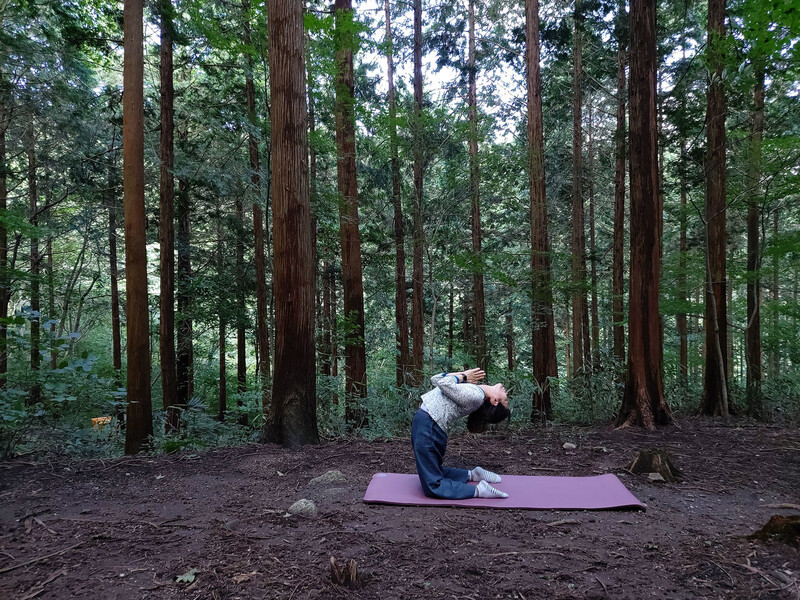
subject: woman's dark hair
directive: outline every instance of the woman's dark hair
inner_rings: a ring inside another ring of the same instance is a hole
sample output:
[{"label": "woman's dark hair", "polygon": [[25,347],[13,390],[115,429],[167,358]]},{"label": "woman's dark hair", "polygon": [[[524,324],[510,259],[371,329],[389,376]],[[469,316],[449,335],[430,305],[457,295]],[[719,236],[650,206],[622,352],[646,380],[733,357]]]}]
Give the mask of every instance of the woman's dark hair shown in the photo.
[{"label": "woman's dark hair", "polygon": [[510,410],[502,404],[492,405],[489,398],[485,398],[483,405],[468,416],[467,423],[468,430],[473,433],[481,433],[485,431],[488,424],[497,424],[510,416]]}]

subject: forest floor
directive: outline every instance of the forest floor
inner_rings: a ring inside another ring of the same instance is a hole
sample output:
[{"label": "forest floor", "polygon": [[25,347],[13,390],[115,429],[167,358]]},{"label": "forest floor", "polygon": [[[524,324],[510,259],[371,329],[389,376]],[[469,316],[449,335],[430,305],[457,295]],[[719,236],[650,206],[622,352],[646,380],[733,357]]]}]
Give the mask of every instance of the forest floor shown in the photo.
[{"label": "forest floor", "polygon": [[[111,461],[19,460],[0,464],[0,598],[237,599],[350,598],[354,599],[449,598],[578,599],[800,598],[800,549],[780,541],[757,541],[749,537],[775,514],[797,515],[800,502],[800,431],[796,428],[684,418],[677,426],[654,432],[559,426],[479,436],[453,434],[448,449],[449,465],[480,465],[501,473],[528,475],[587,475],[614,472],[647,507],[647,511],[534,511],[365,505],[361,499],[374,472],[415,472],[409,440],[337,440],[293,451],[270,445],[251,445],[192,454],[127,458]],[[654,483],[624,470],[638,450],[657,447],[666,450],[684,474],[681,483]],[[331,582],[330,557],[355,561],[364,579],[356,590]],[[315,517],[287,516],[287,508],[301,497],[315,501],[319,511]],[[347,482],[312,485],[308,482],[332,469],[342,471]],[[576,451],[563,450],[564,442],[576,443]]]}]

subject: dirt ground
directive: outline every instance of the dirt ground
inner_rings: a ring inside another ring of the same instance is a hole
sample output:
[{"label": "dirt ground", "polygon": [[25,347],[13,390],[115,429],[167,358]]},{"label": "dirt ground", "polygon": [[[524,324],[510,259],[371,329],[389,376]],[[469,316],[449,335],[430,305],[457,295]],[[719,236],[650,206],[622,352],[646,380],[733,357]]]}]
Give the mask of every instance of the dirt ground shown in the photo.
[{"label": "dirt ground", "polygon": [[[800,430],[791,428],[690,419],[653,434],[630,430],[562,427],[478,436],[451,435],[447,461],[454,466],[481,465],[504,474],[583,475],[614,472],[648,508],[644,511],[537,511],[404,507],[362,504],[363,493],[374,472],[415,472],[408,439],[332,441],[298,451],[255,445],[195,454],[74,462],[20,461],[0,464],[0,598],[245,599],[361,598],[365,599],[448,598],[581,599],[800,598],[800,550],[785,543],[747,538],[774,514],[797,515],[800,502]],[[680,483],[657,484],[623,469],[639,449],[665,448],[685,474]],[[330,557],[341,563],[353,559],[363,579],[357,590],[332,583]],[[287,516],[287,508],[301,497],[315,501],[319,513],[314,517]],[[309,485],[310,480],[331,470],[341,470],[347,481]],[[564,451],[564,442],[575,442],[577,450]]]}]

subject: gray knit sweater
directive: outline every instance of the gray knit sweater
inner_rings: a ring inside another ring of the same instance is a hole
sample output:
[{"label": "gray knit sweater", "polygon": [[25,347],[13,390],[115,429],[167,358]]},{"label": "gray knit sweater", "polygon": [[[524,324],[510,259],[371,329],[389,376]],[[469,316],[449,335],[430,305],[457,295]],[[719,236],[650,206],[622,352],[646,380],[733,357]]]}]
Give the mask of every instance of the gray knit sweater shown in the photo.
[{"label": "gray knit sweater", "polygon": [[441,373],[431,377],[431,383],[436,387],[422,396],[422,404],[434,421],[446,432],[449,424],[457,419],[467,416],[482,406],[484,399],[484,391],[475,384],[465,383],[458,383],[459,378],[454,375]]}]

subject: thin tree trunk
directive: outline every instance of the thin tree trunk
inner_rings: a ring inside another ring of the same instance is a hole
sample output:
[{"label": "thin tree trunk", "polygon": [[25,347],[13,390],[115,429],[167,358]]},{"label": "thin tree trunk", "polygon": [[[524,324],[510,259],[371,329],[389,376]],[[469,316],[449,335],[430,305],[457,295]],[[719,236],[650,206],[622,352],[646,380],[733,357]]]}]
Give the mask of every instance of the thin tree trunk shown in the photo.
[{"label": "thin tree trunk", "polygon": [[[271,410],[270,391],[270,343],[268,325],[268,292],[266,278],[264,215],[261,204],[260,165],[258,146],[258,141],[254,133],[257,123],[255,104],[255,91],[252,73],[253,62],[248,53],[245,86],[249,125],[248,143],[251,174],[251,182],[255,199],[253,203],[254,253],[254,262],[256,282],[256,304],[257,338],[261,356],[258,367],[262,385],[262,409],[265,415]],[[246,46],[250,47],[250,24],[249,15],[250,5],[249,0],[243,0],[242,4],[245,17],[243,29],[243,38]],[[305,82],[303,78],[302,86],[304,95]]]},{"label": "thin tree trunk", "polygon": [[[677,280],[677,286],[678,300],[682,303],[688,302],[687,276],[687,217],[688,197],[685,167],[688,161],[685,140],[681,139],[680,196],[681,194],[679,252],[679,270]],[[688,382],[688,326],[686,313],[682,312],[676,315],[676,324],[679,337],[679,377],[682,391],[687,390]]]},{"label": "thin tree trunk", "polygon": [[[773,378],[780,378],[780,349],[779,342],[780,338],[779,329],[779,325],[780,317],[778,308],[780,297],[779,268],[779,258],[777,253],[773,253],[772,258],[772,283],[771,298],[773,302],[773,308],[771,312],[771,342],[769,356],[769,376]],[[775,242],[779,234],[779,211],[775,210],[773,214],[772,232]]]},{"label": "thin tree trunk", "polygon": [[569,380],[572,375],[571,371],[572,367],[571,356],[571,346],[570,342],[571,336],[570,328],[571,316],[570,303],[568,299],[566,303],[565,336],[566,343],[565,346],[565,362],[567,378]]},{"label": "thin tree trunk", "polygon": [[449,291],[448,323],[448,360],[452,362],[454,345],[454,286],[451,284]]},{"label": "thin tree trunk", "polygon": [[366,351],[365,347],[363,283],[359,221],[355,145],[354,85],[353,56],[355,45],[353,22],[352,0],[335,0],[336,52],[336,83],[335,88],[338,191],[340,196],[339,217],[342,265],[344,313],[349,329],[345,345],[345,419],[349,428],[360,429],[368,425],[366,410],[361,400],[366,396]]},{"label": "thin tree trunk", "polygon": [[332,320],[335,314],[332,308],[332,294],[331,292],[333,275],[330,265],[328,261],[324,261],[322,271],[322,302],[323,306],[322,319],[322,342],[321,346],[322,362],[321,374],[329,378],[332,374]]},{"label": "thin tree trunk", "polygon": [[311,216],[309,199],[307,117],[304,55],[303,4],[292,0],[267,0],[271,110],[272,186],[272,208],[274,244],[275,364],[270,412],[265,420],[263,439],[292,447],[319,442],[316,414],[316,390],[314,324],[315,280],[310,226]]},{"label": "thin tree trunk", "polygon": [[763,61],[756,59],[754,66],[755,84],[753,94],[753,106],[748,174],[749,182],[749,197],[747,219],[747,323],[745,331],[745,344],[747,404],[748,415],[757,418],[763,418],[763,407],[761,397],[762,363],[760,307],[761,309],[761,263],[759,230],[761,217],[760,205],[761,197],[761,159],[764,124],[765,74]]},{"label": "thin tree trunk", "polygon": [[[544,145],[542,103],[542,86],[540,66],[539,0],[526,0],[526,61],[529,162],[530,218],[532,290],[532,345],[533,373],[538,385],[533,394],[531,422],[543,422],[552,417],[552,403],[550,379],[558,377],[550,261],[550,244],[548,232],[547,204],[544,165]],[[569,350],[567,350],[567,361],[569,364]],[[567,371],[569,377],[569,365]]]},{"label": "thin tree trunk", "polygon": [[[122,365],[122,354],[121,331],[120,309],[117,250],[117,220],[118,202],[116,189],[117,183],[115,172],[116,153],[111,153],[109,159],[107,170],[107,180],[108,192],[107,196],[108,214],[109,264],[111,295],[112,353],[112,358],[115,377],[117,387],[122,387],[121,373]],[[117,416],[119,421],[124,422],[124,411],[118,411]],[[109,149],[110,152],[116,142],[116,136],[111,141]]]},{"label": "thin tree trunk", "polygon": [[57,367],[58,350],[56,344],[56,324],[54,320],[55,310],[55,297],[53,261],[53,248],[52,237],[48,237],[46,249],[47,259],[48,300],[48,320],[50,321],[49,330],[50,360],[50,369],[54,371]]},{"label": "thin tree trunk", "polygon": [[33,119],[31,114],[26,135],[27,171],[30,221],[32,229],[30,252],[30,309],[31,313],[30,322],[30,367],[35,377],[28,396],[28,404],[33,405],[40,401],[41,389],[37,373],[40,368],[41,359],[40,350],[40,282],[39,278],[41,258],[39,254],[38,227],[38,211],[37,168]]},{"label": "thin tree trunk", "polygon": [[590,260],[591,294],[592,298],[591,311],[591,337],[593,353],[592,360],[593,369],[599,367],[600,353],[598,301],[597,288],[597,267],[595,237],[595,206],[594,183],[594,140],[592,104],[589,104],[589,124],[587,153],[588,153],[587,163],[588,181],[590,242],[589,246]]},{"label": "thin tree trunk", "polygon": [[725,0],[709,0],[708,13],[708,45],[709,83],[706,120],[707,142],[706,167],[706,212],[705,216],[707,253],[706,340],[707,351],[702,401],[700,407],[700,414],[727,416],[733,410],[728,401],[727,360],[725,353],[727,346],[726,241],[726,136],[725,125],[726,103],[722,77],[724,66],[723,45],[725,41]]},{"label": "thin tree trunk", "polygon": [[586,277],[585,250],[585,225],[582,186],[583,180],[582,133],[582,61],[583,27],[582,0],[575,0],[574,17],[573,62],[573,159],[572,182],[572,223],[571,246],[572,257],[573,351],[573,369],[575,376],[584,372],[585,367],[590,363],[588,308],[588,303],[585,289]]},{"label": "thin tree trunk", "polygon": [[161,110],[160,145],[161,168],[160,175],[160,208],[159,231],[160,259],[160,316],[159,329],[160,351],[160,367],[163,402],[163,408],[166,414],[165,432],[178,432],[180,423],[180,413],[177,407],[177,383],[175,345],[175,295],[174,222],[174,107],[172,19],[173,9],[171,0],[160,0],[161,32],[160,44]]},{"label": "thin tree trunk", "polygon": [[223,256],[222,219],[217,222],[217,267],[218,289],[219,296],[217,310],[219,316],[218,335],[218,421],[224,422],[227,409],[227,379],[226,356],[227,337],[226,332],[226,316],[227,308],[225,300],[226,294],[224,283],[226,279]]},{"label": "thin tree trunk", "polygon": [[[7,384],[8,361],[7,342],[7,327],[6,323],[10,298],[10,285],[8,257],[8,231],[5,221],[0,218],[0,390],[5,389]],[[0,72],[0,213],[5,214],[8,208],[6,139],[6,134],[11,117],[6,112],[11,109],[7,105],[8,87],[3,73]]]},{"label": "thin tree trunk", "polygon": [[631,4],[630,25],[630,122],[629,126],[631,199],[630,204],[631,223],[629,329],[628,365],[622,404],[616,424],[623,427],[639,425],[649,430],[670,423],[671,413],[663,397],[662,370],[662,350],[659,308],[659,287],[661,268],[661,196],[658,191],[658,162],[656,108],[656,6],[654,0],[633,0]]},{"label": "thin tree trunk", "polygon": [[514,332],[513,311],[511,303],[509,302],[505,318],[505,331],[508,369],[510,372],[515,370],[516,365],[515,352]]},{"label": "thin tree trunk", "polygon": [[190,290],[192,274],[191,269],[191,233],[190,224],[191,220],[190,187],[186,180],[179,180],[177,211],[178,228],[177,237],[177,251],[178,257],[177,272],[177,306],[178,310],[177,325],[177,403],[179,407],[186,408],[193,394],[193,324],[191,314],[192,295]]},{"label": "thin tree trunk", "polygon": [[624,0],[619,0],[615,29],[618,44],[617,57],[617,102],[615,144],[614,216],[613,237],[612,273],[613,353],[621,365],[625,362],[624,302],[624,255],[625,207],[626,125],[625,121],[626,109],[626,82],[625,71],[627,51],[627,20]]},{"label": "thin tree trunk", "polygon": [[413,208],[412,306],[412,325],[411,329],[413,348],[412,360],[413,364],[413,385],[420,385],[423,377],[423,347],[424,325],[423,266],[424,244],[423,217],[423,164],[424,156],[422,122],[423,110],[422,67],[422,0],[414,0],[413,5],[414,17],[413,58],[414,68],[413,81],[415,110],[412,118],[414,203]]},{"label": "thin tree trunk", "polygon": [[469,124],[469,151],[472,247],[474,271],[473,275],[474,321],[476,337],[475,345],[476,367],[487,370],[486,312],[484,296],[484,286],[482,248],[482,235],[480,209],[480,179],[478,145],[477,101],[476,80],[475,41],[475,0],[469,0],[468,8],[469,16],[469,51],[468,84]]},{"label": "thin tree trunk", "polygon": [[147,447],[147,440],[153,433],[150,381],[150,359],[145,211],[144,200],[143,46],[143,0],[125,0],[124,5],[123,131],[124,198],[126,266],[127,366],[127,417],[125,454],[135,454]]},{"label": "thin tree trunk", "polygon": [[[330,277],[331,311],[331,376],[335,378],[338,377],[338,346],[337,317],[338,304],[337,297],[337,278],[335,268],[332,268]],[[336,387],[332,399],[334,405],[338,404],[338,392]]]},{"label": "thin tree trunk", "polygon": [[402,207],[401,175],[399,157],[397,127],[397,106],[394,82],[393,38],[391,24],[390,1],[385,0],[385,5],[387,61],[390,149],[392,177],[392,200],[394,212],[395,272],[395,317],[397,354],[396,359],[396,385],[400,387],[407,384],[411,359],[410,358],[408,316],[408,304],[406,280],[405,251],[405,236]]}]

